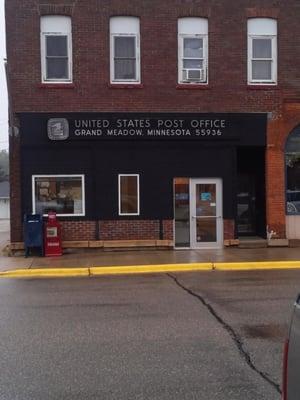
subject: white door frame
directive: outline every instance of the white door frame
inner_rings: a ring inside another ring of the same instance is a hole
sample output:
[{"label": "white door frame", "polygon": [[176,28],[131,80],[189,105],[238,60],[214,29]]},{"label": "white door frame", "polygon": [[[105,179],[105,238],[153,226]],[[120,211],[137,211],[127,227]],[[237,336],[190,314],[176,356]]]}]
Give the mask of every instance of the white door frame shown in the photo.
[{"label": "white door frame", "polygon": [[[209,249],[223,248],[223,207],[222,178],[191,178],[190,181],[190,247],[196,249],[196,248]],[[216,235],[217,239],[216,242],[197,242],[196,233],[197,235],[196,223],[201,217],[196,217],[196,184],[216,184],[216,216],[208,218],[216,218]]]}]

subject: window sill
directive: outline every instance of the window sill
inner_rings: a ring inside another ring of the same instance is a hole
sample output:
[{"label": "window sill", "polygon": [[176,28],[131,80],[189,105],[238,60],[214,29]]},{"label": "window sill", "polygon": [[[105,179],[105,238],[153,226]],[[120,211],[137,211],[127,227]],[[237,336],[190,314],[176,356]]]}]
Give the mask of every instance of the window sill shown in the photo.
[{"label": "window sill", "polygon": [[141,215],[136,213],[135,214],[131,214],[127,213],[129,214],[120,214],[117,216],[122,217],[138,217]]},{"label": "window sill", "polygon": [[177,90],[206,90],[210,89],[209,85],[207,84],[177,84],[176,87]]},{"label": "window sill", "polygon": [[143,89],[143,84],[137,83],[138,84],[132,83],[111,83],[107,86],[109,86],[109,88],[118,89]]},{"label": "window sill", "polygon": [[[55,215],[59,218],[63,217],[64,218],[72,218],[83,217],[81,218],[85,217],[85,214],[57,214]],[[44,219],[49,217],[49,214],[43,214]],[[35,214],[35,213],[36,212],[32,213]]]},{"label": "window sill", "polygon": [[75,84],[73,83],[48,83],[44,82],[46,83],[41,83],[37,86],[40,88],[47,89],[73,89],[75,88]]},{"label": "window sill", "polygon": [[248,84],[247,86],[247,90],[277,90],[278,88],[277,84],[273,84],[269,83],[271,84]]}]

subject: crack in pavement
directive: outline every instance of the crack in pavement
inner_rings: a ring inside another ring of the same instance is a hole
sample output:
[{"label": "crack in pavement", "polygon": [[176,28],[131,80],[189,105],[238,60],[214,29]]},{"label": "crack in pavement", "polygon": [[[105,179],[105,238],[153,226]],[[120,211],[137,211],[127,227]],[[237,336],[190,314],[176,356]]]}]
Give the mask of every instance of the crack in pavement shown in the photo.
[{"label": "crack in pavement", "polygon": [[249,367],[255,372],[259,375],[268,383],[280,394],[282,394],[282,392],[279,384],[274,381],[265,373],[257,368],[254,364],[248,351],[244,348],[244,344],[239,334],[235,331],[233,327],[223,320],[222,318],[216,311],[211,304],[206,301],[202,296],[194,292],[183,285],[177,278],[177,277],[169,273],[165,274],[172,279],[173,279],[176,284],[182,289],[188,293],[192,296],[196,298],[207,308],[209,312],[222,326],[229,334],[237,348],[241,356],[246,362]]}]

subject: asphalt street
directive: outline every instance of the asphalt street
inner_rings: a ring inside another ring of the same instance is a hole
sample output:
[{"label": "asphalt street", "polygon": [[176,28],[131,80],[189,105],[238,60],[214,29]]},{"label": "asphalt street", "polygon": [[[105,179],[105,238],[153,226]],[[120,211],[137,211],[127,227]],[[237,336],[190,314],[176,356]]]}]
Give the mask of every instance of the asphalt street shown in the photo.
[{"label": "asphalt street", "polygon": [[282,349],[293,302],[300,288],[300,271],[258,271],[254,272],[207,272],[161,275],[110,277],[87,279],[17,280],[0,280],[0,400],[7,400],[103,400],[149,399],[154,400],[225,400],[280,400]]}]

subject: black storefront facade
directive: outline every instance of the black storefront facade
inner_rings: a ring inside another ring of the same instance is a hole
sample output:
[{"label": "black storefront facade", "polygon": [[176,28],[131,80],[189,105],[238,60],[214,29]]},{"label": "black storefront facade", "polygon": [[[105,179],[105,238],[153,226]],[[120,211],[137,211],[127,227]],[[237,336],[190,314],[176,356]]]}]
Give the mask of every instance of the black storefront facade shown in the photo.
[{"label": "black storefront facade", "polygon": [[[152,113],[23,113],[19,115],[20,124],[22,199],[22,213],[40,212],[44,214],[53,209],[63,223],[94,222],[96,227],[93,233],[84,231],[75,238],[83,240],[117,240],[128,239],[137,241],[149,238],[170,239],[174,248],[220,248],[224,243],[244,235],[264,237],[266,232],[265,189],[265,161],[267,114],[254,113],[248,114]],[[120,187],[121,177],[135,177],[137,183],[133,192],[123,193]],[[120,212],[120,196],[125,196],[127,202],[133,201],[137,208],[127,212]],[[129,226],[143,223],[145,228],[134,232]],[[120,229],[119,221],[127,221]],[[134,191],[137,198],[129,198]],[[164,229],[167,223],[170,228],[168,232]],[[109,231],[105,222],[109,220]],[[156,231],[146,233],[147,229]]]}]

